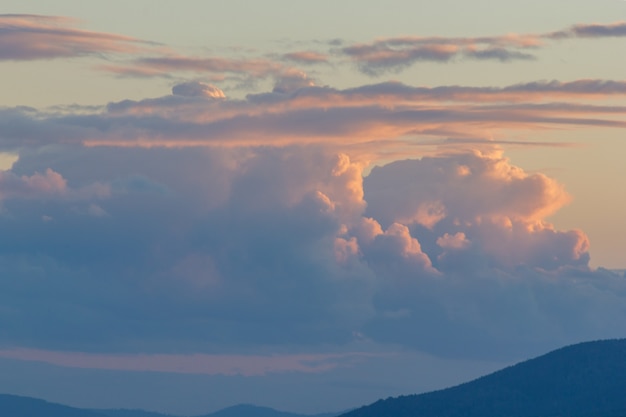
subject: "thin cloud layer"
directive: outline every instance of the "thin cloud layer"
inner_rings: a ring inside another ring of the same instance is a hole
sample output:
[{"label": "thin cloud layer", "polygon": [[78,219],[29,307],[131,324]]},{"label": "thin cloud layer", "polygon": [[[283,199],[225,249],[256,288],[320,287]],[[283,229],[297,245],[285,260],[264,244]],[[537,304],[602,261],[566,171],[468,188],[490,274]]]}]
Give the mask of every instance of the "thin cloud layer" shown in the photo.
[{"label": "thin cloud layer", "polygon": [[147,355],[143,354],[135,355],[107,354],[88,354],[81,352],[57,352],[29,349],[18,349],[14,350],[0,350],[0,358],[6,358],[41,362],[70,368],[114,370],[125,371],[177,373],[181,374],[239,376],[263,376],[268,374],[292,372],[315,373],[325,372],[349,364],[355,360],[369,355],[360,353],[334,354],[311,354],[262,356],[258,355],[221,355],[199,354],[188,355],[160,354]]},{"label": "thin cloud layer", "polygon": [[42,146],[44,134],[46,143],[69,143],[96,146],[182,147],[187,146],[282,146],[294,144],[331,144],[351,153],[377,156],[376,151],[410,154],[409,148],[443,146],[477,146],[479,141],[496,133],[501,137],[513,130],[587,126],[618,128],[626,126],[625,107],[617,105],[600,105],[589,102],[623,96],[626,92],[623,81],[590,80],[534,82],[501,87],[467,87],[461,86],[417,87],[391,82],[339,90],[328,87],[317,87],[306,74],[298,71],[284,72],[271,92],[247,95],[246,99],[228,99],[219,87],[197,81],[175,84],[172,95],[138,101],[127,100],[108,104],[104,111],[39,112],[33,109],[19,108],[0,110],[0,126],[3,132],[2,149],[9,151],[26,146]]},{"label": "thin cloud layer", "polygon": [[30,60],[68,58],[107,53],[138,53],[145,49],[148,44],[137,39],[120,35],[88,31],[74,28],[75,20],[63,17],[32,15],[4,14],[0,16],[0,60]]},{"label": "thin cloud layer", "polygon": [[568,39],[618,37],[626,36],[626,23],[622,22],[607,24],[580,24],[558,31],[534,34],[508,34],[496,36],[468,37],[450,37],[406,36],[379,39],[374,41],[350,44],[324,52],[300,50],[278,54],[276,60],[261,56],[247,56],[236,58],[217,56],[189,56],[179,54],[172,50],[156,49],[155,44],[130,37],[121,35],[82,30],[75,27],[76,21],[66,17],[18,14],[0,14],[0,60],[30,60],[66,58],[107,54],[134,54],[139,56],[130,61],[120,61],[97,66],[101,70],[121,76],[148,78],[153,77],[171,77],[180,72],[189,72],[238,77],[244,80],[272,77],[279,77],[283,72],[295,70],[283,63],[288,62],[296,65],[341,64],[344,58],[348,58],[364,73],[371,76],[379,76],[389,71],[400,71],[418,62],[449,62],[462,59],[471,60],[509,62],[521,60],[535,60],[533,50],[548,47],[550,42]]},{"label": "thin cloud layer", "polygon": [[565,30],[550,33],[544,36],[548,38],[555,39],[584,38],[622,37],[626,36],[626,22],[618,22],[611,24],[580,24],[574,25]]},{"label": "thin cloud layer", "polygon": [[360,70],[366,74],[374,76],[379,75],[389,70],[399,71],[419,61],[442,62],[447,62],[455,58],[468,58],[480,60],[497,60],[503,62],[514,60],[526,60],[535,58],[523,50],[537,47],[540,43],[539,37],[533,36],[508,35],[499,37],[457,38],[429,37],[399,37],[379,40],[369,43],[358,44],[344,47],[341,52],[356,62]]},{"label": "thin cloud layer", "polygon": [[618,37],[626,36],[626,22],[617,22],[612,24],[580,24],[555,32],[532,34],[512,34],[489,37],[397,37],[350,45],[339,50],[341,54],[351,59],[363,73],[372,76],[379,76],[389,71],[398,72],[418,62],[449,62],[455,59],[486,60],[505,62],[521,60],[535,60],[533,50],[547,47],[547,42],[568,39]]},{"label": "thin cloud layer", "polygon": [[328,63],[329,57],[325,54],[313,51],[299,51],[287,53],[282,56],[283,59],[301,64],[315,64]]}]

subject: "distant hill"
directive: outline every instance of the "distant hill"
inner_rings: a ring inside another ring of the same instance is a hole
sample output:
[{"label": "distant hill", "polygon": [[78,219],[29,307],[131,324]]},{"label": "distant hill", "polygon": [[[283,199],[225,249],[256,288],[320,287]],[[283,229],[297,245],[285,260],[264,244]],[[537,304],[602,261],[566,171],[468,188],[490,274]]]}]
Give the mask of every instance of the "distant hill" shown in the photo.
[{"label": "distant hill", "polygon": [[107,417],[102,414],[93,411],[80,409],[49,402],[43,400],[26,397],[4,394],[0,394],[0,416],[5,417]]},{"label": "distant hill", "polygon": [[[335,417],[341,413],[332,413],[313,415],[308,415],[285,412],[266,407],[243,404],[226,408],[213,413],[208,414],[196,417]],[[175,416],[139,410],[115,409],[107,409],[105,410],[93,410],[107,417],[177,417]]]},{"label": "distant hill", "polygon": [[560,349],[534,359],[526,361],[464,384],[447,389],[423,394],[389,398],[344,414],[342,417],[626,417],[626,339],[582,343]]},{"label": "distant hill", "polygon": [[314,415],[308,415],[286,412],[280,411],[270,408],[244,404],[241,404],[223,409],[216,412],[198,417],[334,417],[339,415],[341,413],[330,413]]},{"label": "distant hill", "polygon": [[[141,410],[117,409],[87,410],[71,407],[34,398],[4,394],[0,394],[0,417],[177,417],[171,415]],[[216,412],[198,417],[335,417],[341,413],[329,413],[313,415],[307,415],[278,411],[271,408],[248,405],[236,405]]]},{"label": "distant hill", "polygon": [[104,409],[100,410],[92,410],[106,417],[177,417],[172,415],[153,412],[137,409]]}]

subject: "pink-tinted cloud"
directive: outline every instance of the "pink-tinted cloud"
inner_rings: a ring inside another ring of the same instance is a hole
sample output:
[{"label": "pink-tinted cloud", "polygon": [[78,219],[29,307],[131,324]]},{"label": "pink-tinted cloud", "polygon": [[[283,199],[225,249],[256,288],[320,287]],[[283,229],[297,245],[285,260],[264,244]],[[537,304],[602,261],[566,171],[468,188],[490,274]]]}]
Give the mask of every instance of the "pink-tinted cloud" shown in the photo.
[{"label": "pink-tinted cloud", "polygon": [[109,185],[101,183],[92,183],[79,188],[72,188],[67,185],[67,180],[59,173],[47,167],[44,174],[37,172],[31,175],[18,175],[10,170],[4,171],[0,170],[0,202],[8,200],[19,199],[37,199],[41,200],[52,199],[58,199],[79,200],[96,198],[98,199],[110,197],[111,190]]},{"label": "pink-tinted cloud", "polygon": [[136,53],[146,49],[147,43],[134,38],[120,35],[82,30],[74,27],[75,20],[63,17],[32,15],[4,14],[0,16],[0,60],[26,60],[66,58],[107,53]]},{"label": "pink-tinted cloud", "polygon": [[371,354],[359,353],[277,355],[266,356],[256,355],[232,355],[190,354],[186,355],[166,354],[101,354],[76,352],[49,351],[33,349],[6,349],[0,351],[0,358],[16,359],[26,361],[42,362],[54,365],[73,368],[113,370],[126,371],[178,373],[182,374],[259,376],[268,374],[292,372],[317,373],[329,371],[338,367],[342,367]]},{"label": "pink-tinted cloud", "polygon": [[300,51],[296,52],[287,53],[282,56],[283,59],[301,64],[313,64],[328,63],[329,57],[325,54],[313,51]]},{"label": "pink-tinted cloud", "polygon": [[97,68],[122,76],[147,77],[170,77],[174,74],[188,72],[203,74],[203,76],[238,77],[242,79],[261,79],[271,77],[279,79],[285,74],[289,75],[293,68],[266,58],[244,58],[210,57],[173,55],[167,55],[141,57],[128,64],[102,65]]},{"label": "pink-tinted cloud", "polygon": [[215,86],[200,82],[188,82],[175,85],[172,89],[172,94],[177,96],[192,97],[201,97],[206,98],[221,99],[226,98],[224,92]]},{"label": "pink-tinted cloud", "polygon": [[[487,153],[476,151],[452,157],[438,158],[424,158],[418,162],[408,160],[395,163],[384,169],[380,169],[381,175],[377,175],[379,168],[374,168],[371,175],[366,179],[372,190],[367,199],[369,213],[376,213],[373,217],[387,224],[398,221],[408,223],[416,222],[432,228],[433,224],[424,220],[428,212],[437,222],[448,216],[461,224],[481,221],[487,218],[496,219],[505,218],[530,222],[540,221],[569,202],[570,197],[559,183],[541,174],[528,174],[513,165],[498,151]],[[428,183],[420,183],[419,178],[429,178]],[[398,184],[393,187],[384,187],[393,182]]]},{"label": "pink-tinted cloud", "polygon": [[[63,351],[130,352],[126,355],[96,355],[74,361],[64,357],[68,366],[96,367],[95,362],[113,361],[115,369],[159,370],[169,372],[194,366],[206,373],[314,372],[350,359],[321,359],[325,363],[311,366],[300,354],[305,346],[335,346],[367,340],[460,357],[501,355],[508,358],[526,349],[598,336],[607,337],[624,330],[623,304],[626,291],[622,276],[589,269],[589,242],[582,231],[557,229],[545,218],[569,200],[561,184],[543,175],[527,172],[509,162],[499,150],[451,153],[384,164],[367,173],[368,163],[329,144],[311,146],[120,149],[115,147],[48,146],[46,152],[24,149],[13,170],[17,173],[43,171],[42,166],[55,166],[69,183],[110,183],[113,191],[108,199],[85,205],[80,213],[74,201],[59,200],[47,205],[28,199],[6,200],[10,217],[0,216],[5,232],[0,238],[1,306],[12,315],[0,315],[6,345]],[[206,352],[242,352],[241,348],[288,352],[275,361],[256,356],[254,361],[235,355],[212,355]],[[199,352],[189,361],[162,352]],[[136,355],[132,352],[150,352],[157,355]],[[245,365],[235,370],[232,360]]]},{"label": "pink-tinted cloud", "polygon": [[0,171],[0,200],[11,198],[31,198],[64,195],[68,193],[67,181],[58,173],[48,168],[44,174],[36,173],[31,176],[18,176],[10,171]]},{"label": "pink-tinted cloud", "polygon": [[[485,142],[485,137],[493,137],[497,143],[521,146],[520,141],[503,140],[510,131],[552,128],[556,126],[592,126],[612,128],[625,128],[624,106],[590,104],[588,100],[624,96],[626,87],[622,81],[580,80],[566,83],[554,82],[535,82],[502,87],[475,87],[447,86],[430,88],[409,86],[397,83],[386,83],[341,90],[316,86],[305,74],[295,70],[283,72],[272,92],[250,95],[244,100],[227,98],[218,87],[196,81],[174,85],[173,95],[139,101],[128,100],[107,105],[106,112],[86,108],[74,114],[70,112],[42,114],[32,109],[7,109],[0,112],[0,121],[7,138],[2,144],[8,149],[19,146],[37,146],[45,141],[50,142],[133,147],[235,146],[285,146],[291,144],[332,144],[350,152],[372,153],[372,157],[413,154],[419,146],[422,153],[429,147],[447,146],[467,149]],[[534,147],[542,143],[528,142]],[[445,140],[432,141],[433,137]]]}]

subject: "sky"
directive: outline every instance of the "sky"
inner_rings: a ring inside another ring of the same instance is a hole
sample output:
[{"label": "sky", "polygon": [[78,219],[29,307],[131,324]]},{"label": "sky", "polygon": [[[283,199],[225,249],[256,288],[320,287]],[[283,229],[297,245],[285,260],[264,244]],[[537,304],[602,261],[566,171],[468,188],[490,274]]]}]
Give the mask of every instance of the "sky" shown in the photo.
[{"label": "sky", "polygon": [[0,392],[31,396],[91,408],[137,408],[186,415],[206,413],[242,402],[305,413],[345,410],[391,396],[423,392],[456,384],[570,343],[626,336],[626,230],[625,145],[626,113],[626,3],[618,0],[440,1],[197,1],[111,0],[107,2],[0,0],[0,370]]}]

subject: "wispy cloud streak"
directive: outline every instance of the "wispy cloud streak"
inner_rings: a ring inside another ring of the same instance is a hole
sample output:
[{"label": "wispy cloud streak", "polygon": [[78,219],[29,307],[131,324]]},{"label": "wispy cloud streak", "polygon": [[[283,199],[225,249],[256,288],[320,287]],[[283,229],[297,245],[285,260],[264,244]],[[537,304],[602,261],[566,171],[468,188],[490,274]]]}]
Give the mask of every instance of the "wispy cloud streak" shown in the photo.
[{"label": "wispy cloud streak", "polygon": [[104,354],[76,352],[49,351],[33,349],[14,349],[10,350],[0,350],[0,358],[42,362],[54,365],[73,368],[113,370],[146,372],[144,371],[186,374],[259,376],[276,373],[294,372],[317,373],[328,371],[339,367],[346,366],[355,361],[373,354],[359,353],[272,355],[264,356],[259,355],[179,354]]},{"label": "wispy cloud streak", "polygon": [[542,36],[549,39],[558,39],[587,38],[621,37],[626,37],[626,22],[617,22],[610,24],[580,24],[574,25],[567,29],[546,34]]},{"label": "wispy cloud streak", "polygon": [[615,105],[593,105],[585,100],[624,96],[626,92],[626,83],[621,81],[581,80],[564,83],[554,81],[519,84],[500,88],[451,86],[430,88],[409,86],[397,83],[386,83],[343,90],[311,86],[306,76],[295,73],[277,83],[273,92],[251,95],[245,100],[229,99],[215,86],[198,82],[182,83],[174,86],[172,95],[140,101],[126,101],[108,104],[106,111],[78,114],[37,113],[30,110],[10,109],[0,112],[0,125],[5,133],[4,145],[8,151],[13,146],[37,145],[42,143],[41,133],[45,131],[48,141],[93,145],[126,146],[251,146],[328,143],[346,146],[384,141],[390,143],[412,141],[419,136],[485,138],[495,131],[502,133],[519,129],[541,129],[557,126],[589,126],[626,128],[626,107]]},{"label": "wispy cloud streak", "polygon": [[74,28],[75,20],[64,17],[12,14],[0,15],[0,60],[27,60],[67,58],[108,53],[136,53],[146,50],[149,43],[130,37],[114,34],[89,31]]},{"label": "wispy cloud streak", "polygon": [[339,52],[353,61],[363,73],[373,76],[378,76],[388,71],[399,71],[419,62],[447,62],[457,59],[490,60],[505,62],[536,59],[533,50],[546,47],[547,43],[558,40],[582,38],[626,37],[626,23],[618,22],[610,24],[578,24],[563,30],[547,33],[525,34],[514,34],[486,37],[398,37],[382,39],[367,43],[362,43],[345,46]]}]

